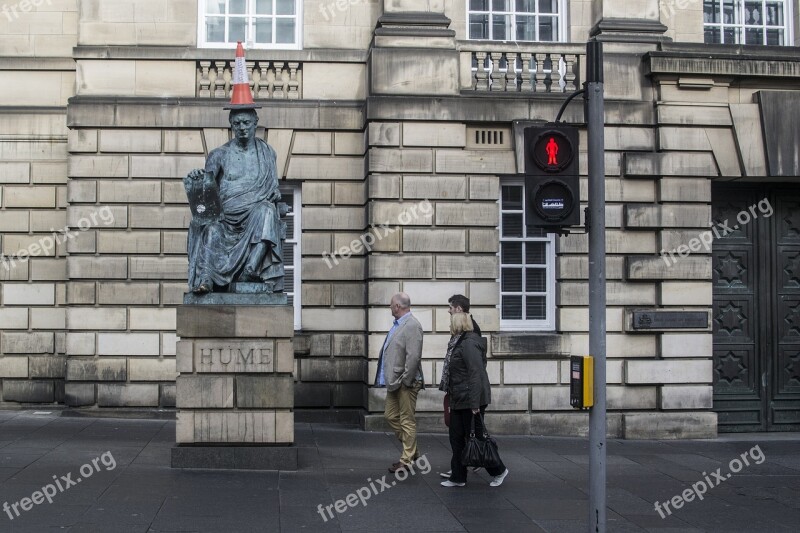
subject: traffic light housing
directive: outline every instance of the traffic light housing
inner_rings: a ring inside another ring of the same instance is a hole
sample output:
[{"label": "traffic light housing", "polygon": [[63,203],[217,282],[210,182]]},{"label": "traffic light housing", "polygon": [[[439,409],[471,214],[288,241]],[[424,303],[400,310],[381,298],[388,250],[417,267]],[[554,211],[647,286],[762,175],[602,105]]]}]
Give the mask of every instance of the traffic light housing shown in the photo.
[{"label": "traffic light housing", "polygon": [[554,228],[580,225],[580,199],[578,157],[579,144],[578,139],[578,131],[576,127],[560,123],[548,123],[541,126],[526,127],[524,131],[524,170],[527,195],[526,202],[526,217],[528,226]]}]

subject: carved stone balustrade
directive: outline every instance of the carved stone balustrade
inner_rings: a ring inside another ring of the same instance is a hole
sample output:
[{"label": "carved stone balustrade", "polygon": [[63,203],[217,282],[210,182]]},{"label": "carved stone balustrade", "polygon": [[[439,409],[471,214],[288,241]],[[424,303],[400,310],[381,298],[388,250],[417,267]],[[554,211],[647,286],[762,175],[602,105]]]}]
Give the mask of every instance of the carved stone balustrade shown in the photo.
[{"label": "carved stone balustrade", "polygon": [[459,41],[460,58],[461,92],[512,93],[570,93],[578,89],[584,76],[585,47],[580,44],[558,43],[516,43],[473,41]]},{"label": "carved stone balustrade", "polygon": [[[263,60],[246,62],[251,88],[255,99],[288,99],[293,100],[302,98],[302,63],[297,61]],[[197,65],[197,73],[196,96],[203,98],[230,99],[233,60],[198,60]]]}]

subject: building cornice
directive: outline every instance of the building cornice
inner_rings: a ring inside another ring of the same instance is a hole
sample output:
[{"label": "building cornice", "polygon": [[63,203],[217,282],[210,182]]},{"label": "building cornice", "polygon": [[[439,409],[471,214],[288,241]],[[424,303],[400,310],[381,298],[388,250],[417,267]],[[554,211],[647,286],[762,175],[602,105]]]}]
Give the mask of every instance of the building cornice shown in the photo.
[{"label": "building cornice", "polygon": [[647,75],[695,75],[737,77],[755,77],[796,78],[800,77],[800,47],[776,47],[732,45],[665,44],[657,51],[645,53],[645,66]]},{"label": "building cornice", "polygon": [[[77,60],[115,60],[232,60],[233,52],[229,49],[223,49],[188,47],[151,46],[78,46],[73,49],[73,57]],[[331,49],[282,50],[247,49],[247,57],[248,61],[273,60],[308,62],[363,63],[367,60],[367,50]]]},{"label": "building cornice", "polygon": [[20,57],[0,57],[0,71],[21,71],[25,70],[48,71],[76,71],[76,62],[71,58],[49,57]]},{"label": "building cornice", "polygon": [[[221,108],[226,102],[219,99],[198,98],[115,97],[111,96],[74,96],[68,100],[67,115],[68,128],[138,127],[187,128],[229,127],[228,112]],[[365,118],[364,101],[287,100],[257,100],[262,107],[259,111],[260,125],[269,128],[306,129],[339,129],[360,130],[364,128]]]}]

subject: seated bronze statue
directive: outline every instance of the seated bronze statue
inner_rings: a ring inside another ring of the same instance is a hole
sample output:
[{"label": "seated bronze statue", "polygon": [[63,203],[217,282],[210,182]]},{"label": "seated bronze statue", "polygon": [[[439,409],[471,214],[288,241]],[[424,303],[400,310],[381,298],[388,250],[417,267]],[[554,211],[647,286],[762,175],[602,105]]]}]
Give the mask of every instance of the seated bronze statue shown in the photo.
[{"label": "seated bronze statue", "polygon": [[247,292],[260,292],[277,293],[283,291],[284,266],[282,259],[282,245],[286,235],[286,224],[280,219],[289,209],[281,202],[274,149],[255,135],[259,117],[253,108],[232,109],[229,118],[234,139],[211,151],[207,158],[205,168],[192,170],[183,180],[193,213],[188,236],[189,272],[189,288],[196,294],[215,292],[237,292],[237,284],[244,283],[250,284]]}]

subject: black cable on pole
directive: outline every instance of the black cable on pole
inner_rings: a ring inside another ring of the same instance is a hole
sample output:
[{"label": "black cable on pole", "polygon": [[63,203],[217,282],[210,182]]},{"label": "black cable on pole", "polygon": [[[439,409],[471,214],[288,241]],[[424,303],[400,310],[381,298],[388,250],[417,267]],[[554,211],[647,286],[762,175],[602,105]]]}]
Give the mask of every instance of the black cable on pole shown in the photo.
[{"label": "black cable on pole", "polygon": [[573,93],[565,100],[560,109],[555,120],[556,123],[560,121],[562,115],[570,101],[579,95],[585,93],[586,89],[585,88],[577,91]]}]

